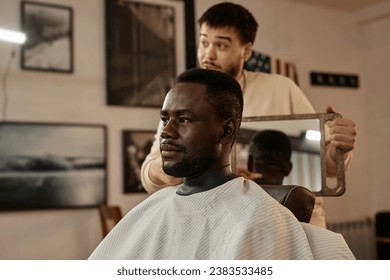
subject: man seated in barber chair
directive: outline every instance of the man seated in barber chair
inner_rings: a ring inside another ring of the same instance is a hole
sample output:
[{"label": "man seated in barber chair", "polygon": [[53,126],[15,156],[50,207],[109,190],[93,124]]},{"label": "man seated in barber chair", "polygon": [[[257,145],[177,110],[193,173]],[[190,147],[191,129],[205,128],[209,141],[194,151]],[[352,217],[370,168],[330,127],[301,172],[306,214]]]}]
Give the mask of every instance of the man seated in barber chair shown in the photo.
[{"label": "man seated in barber chair", "polygon": [[299,222],[291,212],[271,197],[257,183],[238,176],[232,171],[230,165],[230,154],[238,133],[242,119],[243,99],[241,87],[236,80],[229,75],[220,71],[201,69],[190,69],[179,75],[173,88],[167,93],[160,113],[162,124],[159,137],[160,149],[164,172],[170,175],[183,178],[183,182],[178,185],[166,187],[150,196],[130,211],[111,231],[91,255],[89,259],[134,259],[138,260],[171,259],[214,259],[355,259],[341,235],[306,223]]},{"label": "man seated in barber chair", "polygon": [[[292,149],[289,137],[281,131],[268,129],[258,132],[252,136],[249,146],[247,165],[247,170],[241,168],[237,168],[237,174],[254,181],[264,188],[267,192],[272,191],[273,187],[268,185],[282,185],[284,178],[290,174],[293,166],[291,160]],[[321,227],[326,228],[325,213],[322,207],[322,201],[316,198],[313,212],[311,215],[310,224],[316,225]],[[311,196],[309,192],[308,193],[303,195]],[[286,188],[285,192],[291,190]]]}]

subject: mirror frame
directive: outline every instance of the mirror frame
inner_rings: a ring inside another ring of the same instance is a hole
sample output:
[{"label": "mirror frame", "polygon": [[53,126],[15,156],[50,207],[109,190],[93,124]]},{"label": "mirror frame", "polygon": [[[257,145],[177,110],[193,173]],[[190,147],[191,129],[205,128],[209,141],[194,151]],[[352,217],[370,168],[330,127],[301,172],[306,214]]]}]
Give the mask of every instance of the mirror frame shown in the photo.
[{"label": "mirror frame", "polygon": [[[332,120],[336,118],[340,118],[342,116],[337,113],[316,113],[312,114],[305,114],[283,115],[262,116],[244,117],[242,119],[242,123],[247,122],[272,121],[285,120],[294,120],[315,119],[319,119],[319,126],[321,135],[320,146],[321,177],[321,191],[312,191],[317,196],[340,196],[345,193],[346,188],[345,179],[344,156],[344,151],[338,147],[336,150],[336,186],[332,187],[328,186],[327,181],[327,176],[325,140],[325,123]],[[232,168],[235,173],[236,169],[236,144],[234,144],[232,149],[231,158]]]}]

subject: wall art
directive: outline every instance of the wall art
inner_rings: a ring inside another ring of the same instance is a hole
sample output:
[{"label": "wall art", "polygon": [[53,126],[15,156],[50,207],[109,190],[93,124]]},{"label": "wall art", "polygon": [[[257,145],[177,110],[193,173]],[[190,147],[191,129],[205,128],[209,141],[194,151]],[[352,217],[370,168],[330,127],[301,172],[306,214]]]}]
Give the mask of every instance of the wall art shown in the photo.
[{"label": "wall art", "polygon": [[123,165],[123,182],[124,180],[123,191],[125,193],[134,193],[145,192],[145,191],[141,183],[140,172],[141,166],[146,156],[149,152],[154,140],[154,136],[157,131],[138,131],[124,130],[122,133],[122,137]]},{"label": "wall art", "polygon": [[146,107],[161,107],[165,96],[172,86],[177,75],[185,70],[186,65],[185,17],[185,1],[160,0],[141,2],[126,0],[106,0],[106,75],[107,105]]},{"label": "wall art", "polygon": [[28,38],[21,48],[21,68],[25,70],[47,71],[52,72],[73,73],[73,10],[71,7],[49,4],[39,2],[21,1],[21,9],[22,29]]},{"label": "wall art", "polygon": [[94,125],[46,123],[2,122],[0,128],[0,210],[44,209],[53,208],[67,208],[94,207],[106,202],[106,194],[107,176],[106,167],[107,163],[106,148],[106,127],[102,125]]}]

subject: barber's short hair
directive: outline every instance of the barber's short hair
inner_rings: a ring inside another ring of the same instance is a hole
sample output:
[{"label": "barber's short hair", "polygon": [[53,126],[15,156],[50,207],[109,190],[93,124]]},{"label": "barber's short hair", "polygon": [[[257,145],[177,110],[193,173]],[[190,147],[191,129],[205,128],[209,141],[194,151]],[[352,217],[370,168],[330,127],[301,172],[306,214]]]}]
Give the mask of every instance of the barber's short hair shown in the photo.
[{"label": "barber's short hair", "polygon": [[292,152],[291,142],[288,136],[284,133],[280,131],[276,130],[265,130],[255,133],[251,140],[249,148],[249,155],[253,156],[257,150],[261,151],[270,155],[277,155],[282,157],[285,161],[290,161]]},{"label": "barber's short hair", "polygon": [[209,27],[214,28],[232,27],[236,29],[242,44],[245,44],[249,42],[253,44],[255,40],[258,27],[258,24],[254,17],[247,9],[240,5],[234,3],[228,2],[222,2],[224,3],[217,4],[209,8],[198,20],[199,27],[204,23],[208,25]]},{"label": "barber's short hair", "polygon": [[233,117],[240,123],[241,123],[243,107],[243,94],[239,84],[232,76],[220,71],[198,68],[194,68],[186,71],[179,75],[176,80],[176,83],[190,82],[204,84],[207,89],[207,100],[209,104],[215,108],[217,115],[220,120],[224,120]]}]

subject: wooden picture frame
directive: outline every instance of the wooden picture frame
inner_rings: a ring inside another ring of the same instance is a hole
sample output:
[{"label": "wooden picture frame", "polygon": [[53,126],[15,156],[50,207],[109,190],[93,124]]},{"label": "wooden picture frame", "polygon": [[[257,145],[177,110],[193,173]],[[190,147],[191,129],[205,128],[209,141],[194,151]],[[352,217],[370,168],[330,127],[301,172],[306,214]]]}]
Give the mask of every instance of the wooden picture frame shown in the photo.
[{"label": "wooden picture frame", "polygon": [[[194,48],[186,50],[188,36],[193,36],[194,32],[188,35],[193,30],[186,25],[186,15],[193,13],[193,1],[153,0],[147,1],[123,0],[105,0],[106,10],[106,97],[107,105],[137,107],[161,107],[166,94],[172,86],[177,75],[182,72],[188,67],[189,53],[195,55]],[[195,63],[191,60],[191,66],[195,68]],[[195,45],[195,37],[191,41]]]},{"label": "wooden picture frame", "polygon": [[47,123],[3,122],[0,125],[0,180],[0,211],[11,210],[71,208],[95,207],[106,202],[107,192],[107,150],[106,146],[107,132],[106,125]]},{"label": "wooden picture frame", "polygon": [[29,70],[64,73],[73,73],[74,64],[73,51],[73,10],[71,7],[30,1],[21,1],[21,9],[22,29],[28,38],[21,48],[21,68],[24,70]]},{"label": "wooden picture frame", "polygon": [[140,172],[141,166],[146,156],[149,152],[155,138],[154,137],[156,131],[145,131],[123,130],[122,133],[122,139],[123,179],[123,193],[144,193],[146,192],[141,183]]}]

